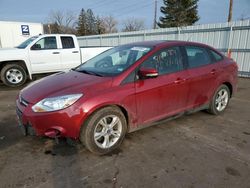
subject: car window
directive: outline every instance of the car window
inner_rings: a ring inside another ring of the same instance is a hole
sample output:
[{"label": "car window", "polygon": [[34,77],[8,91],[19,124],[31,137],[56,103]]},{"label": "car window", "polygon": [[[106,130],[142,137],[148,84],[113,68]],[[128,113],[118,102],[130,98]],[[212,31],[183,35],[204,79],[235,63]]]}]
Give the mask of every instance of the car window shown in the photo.
[{"label": "car window", "polygon": [[64,49],[75,48],[74,42],[72,37],[61,36],[63,37],[61,37],[62,47]]},{"label": "car window", "polygon": [[165,49],[164,49],[158,52],[145,61],[141,66],[141,67],[150,68],[154,68],[158,70],[159,75],[161,75],[176,72],[183,70],[183,60],[180,49],[179,47],[173,47]]},{"label": "car window", "polygon": [[89,71],[97,73],[102,75],[103,76],[115,76],[120,74],[126,70],[138,60],[147,54],[152,48],[148,46],[127,45],[123,45],[121,46],[115,47],[108,50],[103,53],[100,54],[89,60],[75,69],[76,71],[83,72]]},{"label": "car window", "polygon": [[184,47],[186,48],[187,57],[188,57],[189,68],[199,67],[205,65],[210,64],[211,62],[211,61],[208,54],[206,49],[204,48],[193,46],[188,46]]},{"label": "car window", "polygon": [[224,58],[222,56],[213,50],[209,50],[212,56],[214,61],[217,62],[222,60]]},{"label": "car window", "polygon": [[36,46],[36,49],[42,49],[40,50],[49,49],[57,49],[56,37],[45,37],[41,39],[37,42],[36,42],[34,46]]}]

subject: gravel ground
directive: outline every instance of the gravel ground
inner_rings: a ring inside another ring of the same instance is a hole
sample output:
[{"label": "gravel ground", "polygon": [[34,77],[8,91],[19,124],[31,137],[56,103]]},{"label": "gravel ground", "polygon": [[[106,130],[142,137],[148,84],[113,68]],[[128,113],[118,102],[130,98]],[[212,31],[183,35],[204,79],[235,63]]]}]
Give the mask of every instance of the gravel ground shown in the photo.
[{"label": "gravel ground", "polygon": [[236,187],[250,187],[250,79],[239,79],[239,88],[226,111],[221,116],[214,116],[204,112],[199,112],[135,132],[127,135],[121,147],[110,155],[98,156],[92,154],[79,144],[75,146],[69,146],[62,140],[58,145],[52,140],[46,138],[30,137],[23,137],[17,126],[15,112],[15,98],[19,89],[10,89],[0,84],[0,187],[45,187],[124,187],[186,187],[190,188],[201,187]]}]

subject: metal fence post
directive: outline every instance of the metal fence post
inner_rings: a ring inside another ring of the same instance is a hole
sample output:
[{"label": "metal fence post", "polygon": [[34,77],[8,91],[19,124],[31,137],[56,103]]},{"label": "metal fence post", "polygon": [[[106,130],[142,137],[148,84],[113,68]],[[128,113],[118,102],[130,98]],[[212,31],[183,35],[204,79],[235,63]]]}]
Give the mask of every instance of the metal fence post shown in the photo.
[{"label": "metal fence post", "polygon": [[180,40],[180,29],[181,28],[177,27],[178,35],[177,36],[177,40]]},{"label": "metal fence post", "polygon": [[100,34],[100,46],[102,46],[102,36]]},{"label": "metal fence post", "polygon": [[120,46],[121,42],[121,38],[119,33],[118,35],[118,43]]},{"label": "metal fence post", "polygon": [[143,35],[143,39],[145,42],[146,38],[146,31],[144,31]]},{"label": "metal fence post", "polygon": [[227,56],[231,56],[231,49],[232,43],[232,39],[231,35],[232,37],[233,26],[231,23],[229,33],[229,37],[228,41],[229,39],[228,45]]}]

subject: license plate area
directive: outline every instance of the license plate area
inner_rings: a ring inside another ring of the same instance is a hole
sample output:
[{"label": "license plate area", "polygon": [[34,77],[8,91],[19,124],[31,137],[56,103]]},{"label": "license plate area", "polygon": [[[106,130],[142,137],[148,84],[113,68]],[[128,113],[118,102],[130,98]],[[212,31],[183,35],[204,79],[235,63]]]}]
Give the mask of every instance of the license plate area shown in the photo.
[{"label": "license plate area", "polygon": [[17,117],[18,126],[21,130],[22,133],[25,137],[27,134],[27,130],[23,123],[22,118],[22,113],[17,107],[16,111]]}]

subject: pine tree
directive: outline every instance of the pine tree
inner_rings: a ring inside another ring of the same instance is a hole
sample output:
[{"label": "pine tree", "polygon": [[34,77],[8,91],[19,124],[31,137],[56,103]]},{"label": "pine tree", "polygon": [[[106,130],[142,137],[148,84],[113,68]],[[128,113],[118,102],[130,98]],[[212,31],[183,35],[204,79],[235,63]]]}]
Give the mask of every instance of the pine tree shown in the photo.
[{"label": "pine tree", "polygon": [[161,7],[161,12],[165,15],[161,17],[160,16],[160,21],[158,22],[158,26],[162,28],[173,27],[178,27],[192,25],[199,20],[198,12],[197,10],[198,4],[197,6],[198,0],[163,0],[164,4],[165,5]]},{"label": "pine tree", "polygon": [[87,17],[86,21],[87,29],[87,35],[91,35],[96,34],[98,33],[97,24],[97,22],[93,12],[91,9],[88,9],[86,13],[86,17]]},{"label": "pine tree", "polygon": [[82,9],[79,15],[76,30],[77,28],[77,33],[79,36],[90,35],[94,35],[99,33],[98,23],[99,19],[98,17],[96,18],[92,10],[88,8],[86,12],[84,9]]},{"label": "pine tree", "polygon": [[86,17],[86,13],[84,9],[81,9],[81,11],[79,15],[76,30],[77,28],[77,35],[82,36],[87,35]]}]

